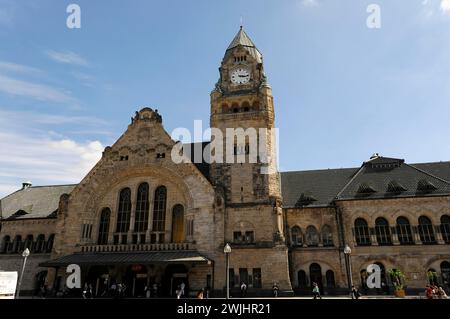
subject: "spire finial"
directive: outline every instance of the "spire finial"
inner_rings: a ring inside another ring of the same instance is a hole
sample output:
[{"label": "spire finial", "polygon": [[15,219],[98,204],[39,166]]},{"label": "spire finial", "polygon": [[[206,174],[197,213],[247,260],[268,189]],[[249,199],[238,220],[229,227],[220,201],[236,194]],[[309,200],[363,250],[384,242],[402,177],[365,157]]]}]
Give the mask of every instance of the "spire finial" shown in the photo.
[{"label": "spire finial", "polygon": [[244,28],[243,27],[243,18],[244,17],[240,16],[240,29]]}]

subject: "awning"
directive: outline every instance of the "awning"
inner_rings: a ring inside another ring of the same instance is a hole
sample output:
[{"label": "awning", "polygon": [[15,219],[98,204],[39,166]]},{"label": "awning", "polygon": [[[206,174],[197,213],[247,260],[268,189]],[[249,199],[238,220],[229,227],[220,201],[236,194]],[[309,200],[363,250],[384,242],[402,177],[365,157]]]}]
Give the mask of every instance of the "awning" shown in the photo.
[{"label": "awning", "polygon": [[181,263],[185,262],[202,263],[208,263],[211,261],[196,251],[159,251],[153,252],[114,252],[76,253],[38,264],[42,267],[55,267],[66,266],[70,264],[87,265],[106,265],[129,264],[143,264],[166,263]]}]

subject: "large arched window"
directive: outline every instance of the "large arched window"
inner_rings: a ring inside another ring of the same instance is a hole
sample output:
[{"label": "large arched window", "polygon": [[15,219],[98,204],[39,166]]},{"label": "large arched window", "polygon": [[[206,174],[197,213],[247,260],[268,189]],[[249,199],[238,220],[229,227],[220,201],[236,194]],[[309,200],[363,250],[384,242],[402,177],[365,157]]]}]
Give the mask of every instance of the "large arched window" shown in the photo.
[{"label": "large arched window", "polygon": [[311,247],[318,246],[319,242],[319,235],[317,229],[313,226],[311,225],[306,228],[305,239],[307,246]]},{"label": "large arched window", "polygon": [[34,238],[33,235],[29,234],[26,238],[24,242],[23,249],[27,248],[31,251],[33,251]]},{"label": "large arched window", "polygon": [[48,239],[47,241],[46,248],[46,252],[49,253],[52,251],[54,240],[55,235],[53,234],[51,234]]},{"label": "large arched window", "polygon": [[298,280],[298,288],[307,288],[307,281],[306,272],[302,270],[301,270],[297,272]]},{"label": "large arched window", "polygon": [[4,253],[8,253],[10,249],[11,244],[11,240],[10,236],[6,235],[8,236],[4,236],[2,243],[2,248],[1,252]]},{"label": "large arched window", "polygon": [[325,225],[322,227],[321,234],[322,242],[324,247],[329,247],[333,246],[333,239],[331,229],[331,227],[327,225]]},{"label": "large arched window", "polygon": [[291,235],[292,245],[299,246],[301,246],[303,243],[302,237],[301,230],[299,226],[293,226],[291,230]]},{"label": "large arched window", "polygon": [[445,287],[450,288],[450,262],[446,261],[443,261],[440,265],[441,274],[442,278],[442,281]]},{"label": "large arched window", "polygon": [[35,249],[34,249],[36,253],[40,253],[44,252],[45,239],[45,235],[43,234],[39,234],[41,235],[38,235],[35,246]]},{"label": "large arched window", "polygon": [[120,192],[119,197],[119,203],[118,210],[117,223],[116,232],[120,233],[124,233],[128,232],[130,226],[131,208],[131,191],[129,188],[125,188]]},{"label": "large arched window", "polygon": [[161,186],[156,189],[155,194],[154,202],[153,219],[153,231],[164,231],[165,229],[166,202],[167,198],[167,190],[165,186]]},{"label": "large arched window", "polygon": [[335,279],[334,272],[332,270],[328,270],[326,273],[326,278],[327,288],[331,288],[329,289],[335,288]]},{"label": "large arched window", "polygon": [[180,243],[184,241],[184,208],[182,205],[178,204],[173,207],[172,214],[172,242],[176,243]]},{"label": "large arched window", "polygon": [[111,212],[109,208],[103,208],[102,212],[101,212],[99,224],[98,241],[98,245],[104,245],[108,244],[109,225],[110,221]]},{"label": "large arched window", "polygon": [[450,216],[446,215],[442,215],[444,216],[441,216],[441,227],[440,225],[442,237],[446,244],[450,244]]},{"label": "large arched window", "polygon": [[424,216],[420,216],[419,219],[419,224],[418,228],[420,239],[421,240],[423,244],[435,244],[436,242],[432,224],[430,219],[428,217]]},{"label": "large arched window", "polygon": [[392,241],[390,229],[388,221],[384,218],[380,217],[376,219],[375,224],[375,230],[377,241],[379,245],[391,245]]},{"label": "large arched window", "polygon": [[398,239],[401,245],[409,245],[414,244],[411,227],[408,219],[404,217],[398,217],[397,220],[397,233]]},{"label": "large arched window", "polygon": [[143,183],[138,187],[136,207],[135,221],[135,225],[134,230],[137,232],[145,232],[148,228],[149,204],[149,187],[148,183]]},{"label": "large arched window", "polygon": [[12,253],[16,253],[22,250],[23,244],[21,235],[16,235],[16,236],[13,243]]},{"label": "large arched window", "polygon": [[371,244],[369,229],[367,222],[362,218],[357,218],[354,223],[355,237],[357,244],[361,246],[366,246]]}]

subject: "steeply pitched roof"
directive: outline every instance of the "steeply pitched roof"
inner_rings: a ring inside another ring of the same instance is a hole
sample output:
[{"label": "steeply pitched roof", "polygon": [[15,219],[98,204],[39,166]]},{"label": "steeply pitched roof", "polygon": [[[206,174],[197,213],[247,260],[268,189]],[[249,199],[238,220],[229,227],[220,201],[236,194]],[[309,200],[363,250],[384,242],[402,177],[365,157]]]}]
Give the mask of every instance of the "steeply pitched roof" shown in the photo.
[{"label": "steeply pitched roof", "polygon": [[247,34],[244,30],[242,26],[241,25],[240,29],[230,44],[227,49],[228,50],[232,49],[240,45],[250,47],[256,47],[252,40],[251,40]]},{"label": "steeply pitched roof", "polygon": [[[345,168],[341,169],[334,169],[284,172],[280,173],[283,202],[283,207],[297,207],[301,206],[305,207],[319,207],[328,206],[332,201],[336,195],[345,185],[357,171],[357,168]],[[310,204],[306,205],[301,205],[302,201],[298,201],[302,198],[309,198],[315,198],[315,201],[310,200]]]},{"label": "steeply pitched roof", "polygon": [[[419,196],[450,195],[450,162],[421,163],[417,164],[407,164],[401,159],[390,158],[375,156],[358,168],[352,168],[287,172],[281,172],[281,184],[284,207],[318,207],[329,206],[333,200],[369,199]],[[317,201],[310,200],[308,201],[304,198],[313,198]]]},{"label": "steeply pitched roof", "polygon": [[[183,148],[186,147],[186,148],[191,150],[190,155],[191,161],[204,176],[210,181],[210,164],[205,161],[203,156],[204,148],[211,142],[200,142],[196,143],[189,143],[183,144]],[[196,163],[195,155],[196,149],[200,150],[201,148],[201,156],[197,162]]]},{"label": "steeply pitched roof", "polygon": [[261,63],[262,61],[262,55],[253,42],[244,30],[242,26],[241,25],[240,29],[228,47],[226,51],[224,59],[226,59],[232,50],[240,46],[245,47],[245,48],[249,53],[249,54],[255,58],[257,62]]},{"label": "steeply pitched roof", "polygon": [[76,185],[58,185],[56,186],[35,186],[19,190],[7,196],[0,200],[0,214],[3,220],[39,218],[44,218],[48,217],[58,210],[60,195],[67,193],[68,194],[73,190]]},{"label": "steeply pitched roof", "polygon": [[[364,163],[352,179],[337,195],[337,199],[365,199],[401,197],[438,195],[446,195],[450,194],[450,182],[440,178],[428,172],[407,164],[401,159],[386,158],[379,156]],[[366,185],[373,191],[369,192],[360,192],[362,185]],[[397,189],[392,188],[393,185],[397,185]]]}]

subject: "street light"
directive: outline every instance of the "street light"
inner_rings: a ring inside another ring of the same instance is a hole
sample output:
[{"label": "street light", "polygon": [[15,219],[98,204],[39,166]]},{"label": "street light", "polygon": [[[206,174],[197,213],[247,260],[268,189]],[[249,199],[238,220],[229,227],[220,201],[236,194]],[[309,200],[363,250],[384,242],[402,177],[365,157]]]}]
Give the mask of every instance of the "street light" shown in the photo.
[{"label": "street light", "polygon": [[27,248],[23,251],[22,256],[23,257],[24,257],[23,265],[22,267],[22,271],[20,277],[16,294],[16,299],[20,298],[19,297],[23,276],[25,269],[27,257],[30,255],[30,252],[28,248]]},{"label": "street light", "polygon": [[347,270],[348,282],[350,293],[351,295],[352,293],[353,282],[352,279],[352,271],[350,257],[351,253],[351,249],[347,244],[344,249],[344,254],[346,258],[346,263],[348,268]]},{"label": "street light", "polygon": [[229,255],[231,252],[231,247],[228,242],[224,247],[224,252],[226,256],[226,299],[229,299],[229,280],[230,282],[229,273]]}]

